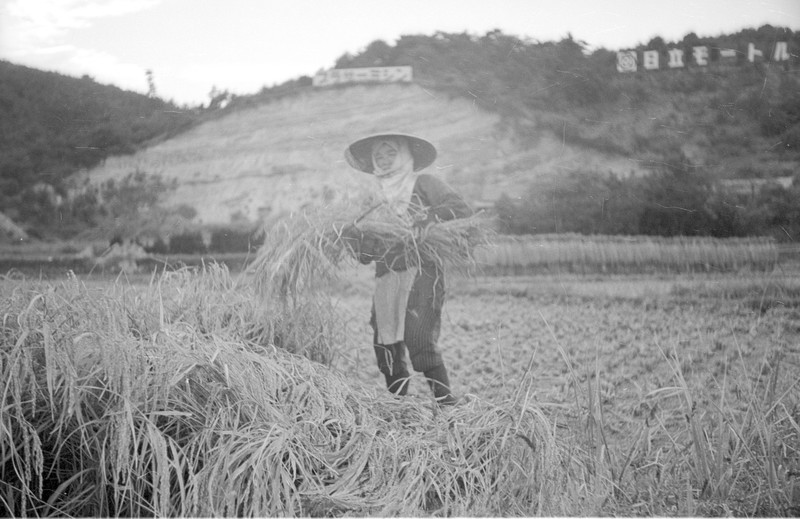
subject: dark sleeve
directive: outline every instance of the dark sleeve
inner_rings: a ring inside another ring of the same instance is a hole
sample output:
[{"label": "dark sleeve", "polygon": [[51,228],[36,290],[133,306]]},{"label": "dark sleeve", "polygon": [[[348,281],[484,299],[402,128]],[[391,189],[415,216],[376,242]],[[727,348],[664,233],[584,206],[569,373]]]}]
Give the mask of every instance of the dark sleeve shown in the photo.
[{"label": "dark sleeve", "polygon": [[414,191],[420,199],[421,204],[427,208],[427,217],[422,221],[423,225],[440,221],[446,221],[470,216],[474,213],[471,208],[456,191],[444,182],[431,175],[424,174],[419,176]]},{"label": "dark sleeve", "polygon": [[378,238],[362,234],[360,242],[357,256],[361,264],[368,264],[373,261],[379,261],[386,253],[386,246],[380,242]]},{"label": "dark sleeve", "polygon": [[378,238],[366,234],[355,225],[349,225],[344,227],[339,235],[339,238],[347,249],[363,264],[367,264],[373,261],[379,260],[386,252],[386,246],[380,243]]}]

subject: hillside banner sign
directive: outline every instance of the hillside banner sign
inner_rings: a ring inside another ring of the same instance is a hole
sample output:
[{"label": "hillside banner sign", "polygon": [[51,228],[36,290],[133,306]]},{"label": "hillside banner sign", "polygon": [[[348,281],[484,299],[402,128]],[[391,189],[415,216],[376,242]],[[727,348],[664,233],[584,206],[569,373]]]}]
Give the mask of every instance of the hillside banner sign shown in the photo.
[{"label": "hillside banner sign", "polygon": [[[659,70],[682,69],[689,63],[695,66],[704,67],[709,65],[711,60],[710,47],[705,45],[693,46],[691,54],[687,56],[683,48],[669,48],[664,56],[659,50],[647,50],[641,51],[641,59],[637,50],[626,50],[617,52],[616,70],[621,73],[635,72],[642,69],[646,71]],[[787,42],[776,42],[771,55],[771,62],[776,63],[789,61],[790,57]],[[717,63],[736,63],[740,52],[735,49],[718,48],[719,56]],[[748,62],[752,63],[767,59],[763,50],[757,49],[753,43],[749,43],[746,55]]]},{"label": "hillside banner sign", "polygon": [[404,82],[412,82],[413,79],[412,66],[394,66],[392,67],[374,67],[354,68],[332,69],[318,72],[313,78],[312,82],[313,86],[326,86],[347,83],[356,83],[379,82],[383,83]]}]

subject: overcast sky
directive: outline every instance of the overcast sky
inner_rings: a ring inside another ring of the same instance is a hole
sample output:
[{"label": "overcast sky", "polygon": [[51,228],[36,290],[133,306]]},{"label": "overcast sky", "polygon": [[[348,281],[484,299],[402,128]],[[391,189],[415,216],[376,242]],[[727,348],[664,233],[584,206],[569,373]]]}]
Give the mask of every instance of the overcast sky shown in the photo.
[{"label": "overcast sky", "polygon": [[648,41],[655,36],[677,41],[690,32],[709,37],[767,24],[800,30],[800,0],[333,0],[0,0],[0,60],[79,77],[87,73],[97,81],[146,94],[147,90],[146,70],[152,70],[158,95],[181,104],[207,103],[212,86],[238,94],[252,94],[265,87],[334,66],[335,60],[346,52],[356,53],[377,38],[393,44],[400,35],[463,32],[480,35],[497,28],[508,34],[540,41],[558,41],[569,33],[593,47],[621,50]]}]

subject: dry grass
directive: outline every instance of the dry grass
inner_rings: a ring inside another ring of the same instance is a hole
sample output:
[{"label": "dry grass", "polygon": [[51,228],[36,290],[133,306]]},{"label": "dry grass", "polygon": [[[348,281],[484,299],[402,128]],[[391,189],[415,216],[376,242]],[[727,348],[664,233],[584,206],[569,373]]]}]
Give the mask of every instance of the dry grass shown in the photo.
[{"label": "dry grass", "polygon": [[[350,373],[331,368],[333,356],[352,347],[337,313],[323,292],[312,306],[309,297],[293,306],[259,297],[249,275],[234,280],[223,267],[211,265],[200,271],[184,270],[158,275],[139,287],[118,282],[87,286],[73,276],[58,285],[7,278],[0,287],[0,509],[8,516],[109,516],[126,515],[202,516],[351,515],[440,516],[625,515],[797,515],[800,496],[800,390],[796,354],[776,343],[763,363],[754,363],[751,351],[713,367],[714,384],[698,385],[690,376],[697,368],[677,347],[682,332],[672,329],[676,345],[665,344],[658,358],[650,358],[643,338],[619,360],[613,351],[597,351],[593,364],[577,354],[571,336],[550,320],[545,321],[551,349],[556,351],[570,397],[566,403],[544,401],[536,381],[545,353],[528,352],[528,363],[507,359],[517,373],[502,378],[503,391],[486,399],[469,396],[457,407],[441,409],[425,396],[393,397],[378,384],[364,385]],[[620,417],[605,369],[616,363],[669,366],[666,380],[645,372],[655,383],[642,391],[632,416]],[[720,338],[701,347],[718,348]],[[602,317],[616,319],[606,308]]]},{"label": "dry grass", "polygon": [[353,515],[562,515],[575,510],[558,496],[571,461],[560,454],[550,425],[523,386],[511,400],[496,404],[476,399],[453,409],[441,410],[426,399],[397,399],[382,390],[362,386],[320,363],[286,351],[267,340],[271,330],[250,292],[232,282],[224,269],[213,267],[198,274],[184,271],[155,278],[145,288],[135,288],[119,283],[91,290],[75,278],[57,286],[21,282],[4,286],[0,356],[2,420],[0,424],[0,505],[6,515],[112,516],[121,515],[198,516]]},{"label": "dry grass", "polygon": [[358,244],[348,239],[348,228],[355,227],[362,236],[377,243],[384,257],[390,250],[400,251],[407,265],[418,265],[423,262],[433,262],[452,271],[463,273],[474,271],[478,263],[475,256],[476,248],[489,244],[491,235],[488,220],[481,214],[466,218],[431,224],[424,228],[417,228],[379,203],[361,201],[317,208],[294,214],[267,229],[264,243],[249,268],[259,293],[268,298],[299,300],[306,293],[325,286],[336,277],[342,262],[355,262]]},{"label": "dry grass", "polygon": [[[528,281],[536,290],[526,290],[523,278],[508,287],[491,286],[498,291],[492,294],[476,288],[474,298],[462,293],[448,306],[452,324],[443,328],[443,349],[460,385],[467,385],[469,391],[502,398],[507,389],[528,378],[523,360],[531,357],[536,394],[576,463],[582,467],[569,482],[582,487],[573,494],[597,504],[590,514],[606,516],[797,516],[800,507],[800,314],[787,298],[798,281],[791,276],[684,275],[680,286],[688,288],[686,297],[666,289],[657,294],[624,293],[631,283],[627,278],[595,279],[596,287],[583,292],[556,284],[542,288],[548,277]],[[769,294],[782,304],[751,304],[750,289],[761,284],[755,295]],[[645,276],[631,276],[640,284],[647,282]],[[695,284],[703,294],[690,293]],[[515,298],[509,289],[519,290]]]},{"label": "dry grass", "polygon": [[[647,412],[632,435],[613,449],[610,472],[615,487],[614,504],[617,510],[634,511],[640,515],[719,516],[795,516],[800,510],[800,483],[797,479],[797,469],[800,464],[800,430],[798,408],[800,385],[796,363],[787,365],[788,375],[781,372],[782,355],[771,355],[762,366],[754,369],[746,365],[743,358],[732,360],[723,372],[717,400],[709,402],[709,392],[688,384],[682,365],[684,360],[674,352],[662,352],[664,360],[672,369],[675,385],[662,387],[650,393],[642,403]],[[728,384],[745,382],[745,390],[736,401],[729,401]],[[734,364],[740,364],[746,377],[734,379]],[[595,399],[600,398],[600,391],[596,390]],[[598,423],[605,426],[602,416]]]}]

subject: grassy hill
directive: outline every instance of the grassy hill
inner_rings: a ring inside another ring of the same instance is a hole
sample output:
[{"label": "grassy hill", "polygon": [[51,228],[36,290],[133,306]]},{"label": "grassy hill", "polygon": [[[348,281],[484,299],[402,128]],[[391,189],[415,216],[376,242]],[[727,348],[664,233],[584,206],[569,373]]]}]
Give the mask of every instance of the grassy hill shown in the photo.
[{"label": "grassy hill", "polygon": [[[437,144],[439,156],[431,171],[458,188],[473,202],[496,199],[501,193],[513,193],[533,177],[563,168],[586,166],[598,169],[639,169],[624,158],[565,143],[544,130],[534,142],[520,144],[511,130],[502,125],[500,115],[476,106],[467,99],[413,85],[365,85],[311,91],[244,110],[235,111],[217,119],[203,123],[180,135],[127,156],[111,157],[88,173],[93,182],[119,179],[137,170],[177,180],[177,189],[168,195],[170,204],[187,204],[196,208],[198,221],[206,224],[223,223],[242,217],[255,221],[271,214],[295,210],[304,205],[342,197],[371,183],[371,178],[353,170],[344,162],[344,148],[358,137],[375,132],[391,130],[423,135]],[[531,163],[531,168],[508,167],[516,163]]]}]

